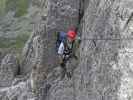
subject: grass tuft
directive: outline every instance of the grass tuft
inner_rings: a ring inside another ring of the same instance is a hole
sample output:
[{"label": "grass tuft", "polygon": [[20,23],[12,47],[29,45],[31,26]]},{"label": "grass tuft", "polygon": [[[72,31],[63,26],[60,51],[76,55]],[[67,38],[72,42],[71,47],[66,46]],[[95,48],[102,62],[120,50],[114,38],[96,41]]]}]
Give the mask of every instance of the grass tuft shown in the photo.
[{"label": "grass tuft", "polygon": [[16,7],[17,5],[16,13],[16,17],[18,17],[22,16],[27,13],[28,5],[28,0],[18,0],[17,4]]},{"label": "grass tuft", "polygon": [[10,10],[16,11],[16,17],[20,17],[26,14],[27,12],[29,0],[0,0],[0,14],[4,14]]}]

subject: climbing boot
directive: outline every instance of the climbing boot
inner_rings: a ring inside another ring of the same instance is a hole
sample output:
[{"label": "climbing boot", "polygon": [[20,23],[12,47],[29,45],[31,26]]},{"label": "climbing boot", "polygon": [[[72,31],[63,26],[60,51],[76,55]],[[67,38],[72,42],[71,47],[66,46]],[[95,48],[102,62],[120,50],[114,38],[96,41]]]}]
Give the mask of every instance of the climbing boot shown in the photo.
[{"label": "climbing boot", "polygon": [[60,65],[62,69],[61,75],[61,79],[63,79],[65,77],[66,71],[66,66],[64,62],[63,61]]},{"label": "climbing boot", "polygon": [[61,63],[60,65],[62,69],[63,68],[65,67],[65,63]]},{"label": "climbing boot", "polygon": [[67,74],[66,72],[67,78],[71,79],[72,77],[72,76],[71,72],[67,72]]},{"label": "climbing boot", "polygon": [[61,80],[65,78],[66,73],[66,69],[64,68],[62,68],[61,75]]}]

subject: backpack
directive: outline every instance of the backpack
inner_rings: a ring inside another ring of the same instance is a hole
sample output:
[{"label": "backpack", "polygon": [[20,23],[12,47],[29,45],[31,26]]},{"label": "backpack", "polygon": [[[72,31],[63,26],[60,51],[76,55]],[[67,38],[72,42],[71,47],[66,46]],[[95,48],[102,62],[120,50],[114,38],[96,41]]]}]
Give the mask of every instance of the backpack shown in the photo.
[{"label": "backpack", "polygon": [[61,43],[63,42],[64,43],[65,42],[67,38],[67,34],[64,32],[58,32],[57,35],[56,47],[56,51],[58,51],[58,49]]}]

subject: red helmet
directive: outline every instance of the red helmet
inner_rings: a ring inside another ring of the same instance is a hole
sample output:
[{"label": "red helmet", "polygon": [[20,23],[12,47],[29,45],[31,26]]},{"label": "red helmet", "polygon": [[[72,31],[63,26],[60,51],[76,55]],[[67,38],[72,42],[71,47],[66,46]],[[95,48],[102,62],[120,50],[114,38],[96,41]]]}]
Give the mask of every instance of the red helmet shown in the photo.
[{"label": "red helmet", "polygon": [[68,30],[67,36],[72,40],[74,40],[76,36],[76,32],[71,30],[69,32]]}]

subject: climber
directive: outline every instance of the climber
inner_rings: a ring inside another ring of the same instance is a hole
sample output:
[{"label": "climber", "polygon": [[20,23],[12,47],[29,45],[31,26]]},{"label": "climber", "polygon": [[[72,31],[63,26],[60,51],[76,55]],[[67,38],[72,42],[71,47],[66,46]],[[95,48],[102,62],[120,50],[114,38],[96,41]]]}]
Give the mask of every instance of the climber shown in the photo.
[{"label": "climber", "polygon": [[77,34],[76,29],[72,28],[67,32],[67,38],[65,42],[64,43],[65,47],[63,55],[64,55],[64,57],[66,60],[73,56],[74,56],[75,58],[74,53],[73,49],[75,48],[73,48],[76,37]]},{"label": "climber", "polygon": [[68,32],[69,33],[62,32],[58,33],[57,40],[56,44],[57,52],[59,55],[60,56],[62,56],[62,62],[63,64],[65,59],[65,61],[69,59],[69,58],[72,53],[73,46],[76,35],[76,31],[75,30],[71,28]]},{"label": "climber", "polygon": [[[61,66],[64,70],[65,72],[66,70],[66,65],[67,61],[71,58],[75,58],[77,61],[78,58],[75,54],[76,48],[76,44],[75,46],[76,42],[74,41],[79,40],[80,40],[79,36],[77,39],[77,29],[73,28],[70,28],[70,29],[67,33],[61,32],[58,34],[57,43],[56,44],[58,49],[57,53],[58,52],[60,60],[60,64]],[[71,77],[70,74],[67,76]]]}]

